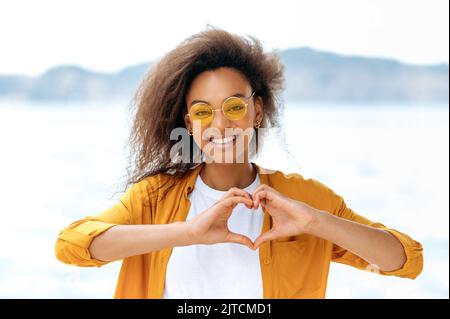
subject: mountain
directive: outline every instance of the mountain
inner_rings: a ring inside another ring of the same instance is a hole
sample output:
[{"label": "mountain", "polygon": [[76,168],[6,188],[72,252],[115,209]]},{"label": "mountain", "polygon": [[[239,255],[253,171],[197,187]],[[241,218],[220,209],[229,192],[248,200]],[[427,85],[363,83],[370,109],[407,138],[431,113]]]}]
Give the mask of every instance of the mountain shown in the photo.
[{"label": "mountain", "polygon": [[[387,101],[410,102],[424,101],[429,102],[449,102],[449,64],[419,65],[407,64],[396,60],[388,59],[342,55],[303,47],[279,51],[286,68],[286,90],[284,94],[285,101],[371,101],[376,102]],[[81,101],[131,99],[139,84],[149,69],[151,63],[142,63],[125,68],[115,73],[107,73],[95,72],[76,65],[65,65],[54,67],[37,77],[30,77],[19,75],[0,75],[0,99],[22,99],[36,101]]]},{"label": "mountain", "polygon": [[354,56],[344,56],[332,53],[318,51],[308,48],[284,50],[281,54],[286,67],[286,73],[287,85],[285,98],[289,100],[375,101],[449,101],[449,69],[448,64],[427,65],[414,65],[402,63],[391,59],[371,58]]}]

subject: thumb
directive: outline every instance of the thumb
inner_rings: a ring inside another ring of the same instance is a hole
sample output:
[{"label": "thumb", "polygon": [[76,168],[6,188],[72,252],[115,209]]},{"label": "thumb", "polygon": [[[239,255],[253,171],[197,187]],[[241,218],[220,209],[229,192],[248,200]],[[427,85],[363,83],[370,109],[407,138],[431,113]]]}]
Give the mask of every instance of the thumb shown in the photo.
[{"label": "thumb", "polygon": [[258,237],[255,241],[254,244],[255,249],[259,248],[260,245],[266,242],[277,238],[276,232],[272,229],[271,229]]},{"label": "thumb", "polygon": [[229,232],[226,239],[226,242],[236,243],[239,244],[244,245],[253,250],[254,250],[254,246],[252,241],[246,236],[232,232]]}]

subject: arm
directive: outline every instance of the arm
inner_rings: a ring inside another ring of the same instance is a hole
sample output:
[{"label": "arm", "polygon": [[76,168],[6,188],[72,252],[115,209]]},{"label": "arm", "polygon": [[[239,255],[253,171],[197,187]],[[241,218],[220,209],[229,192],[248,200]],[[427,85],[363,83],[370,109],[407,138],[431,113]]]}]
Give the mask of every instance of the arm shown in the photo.
[{"label": "arm", "polygon": [[414,279],[423,271],[423,249],[421,244],[405,234],[387,227],[380,223],[375,223],[357,214],[347,207],[342,197],[336,194],[326,187],[321,188],[326,191],[319,198],[320,202],[324,202],[326,209],[317,209],[301,201],[292,199],[280,193],[267,185],[261,184],[252,194],[257,208],[260,203],[271,216],[273,221],[273,227],[255,240],[255,247],[259,246],[266,241],[275,239],[279,237],[308,233],[332,242],[333,246],[331,257],[332,261],[349,265],[361,269],[369,270],[371,265],[377,266],[379,273],[383,275],[392,275]]},{"label": "arm", "polygon": [[185,246],[190,244],[185,227],[185,222],[174,222],[176,223],[157,225],[118,225],[111,228],[94,239],[89,247],[90,255],[95,259],[103,261],[110,261],[119,260],[127,257],[144,254],[170,247],[181,246]]},{"label": "arm", "polygon": [[69,225],[60,231],[55,246],[55,254],[57,259],[64,263],[83,267],[102,266],[108,263],[108,261],[97,259],[92,256],[89,248],[94,239],[118,225],[140,224],[140,217],[145,212],[150,214],[149,207],[145,202],[149,199],[145,195],[145,188],[142,184],[138,183],[129,188],[117,203],[110,208],[105,210],[96,216],[88,216],[74,222]]},{"label": "arm", "polygon": [[[396,239],[401,245],[406,259],[400,267],[393,270],[382,269],[378,272],[383,275],[392,275],[407,278],[414,279],[423,271],[423,246],[406,234],[394,229],[389,228],[378,222],[373,222],[366,218],[356,213],[351,208],[347,207],[345,202],[341,196],[332,193],[335,203],[335,209],[332,213],[336,217],[357,223],[364,226],[374,228],[380,231],[384,231]],[[368,261],[364,257],[355,252],[350,248],[334,243],[333,247],[332,258],[333,261],[356,267],[360,269],[365,269],[369,266]],[[392,253],[392,246],[386,246],[389,247],[384,253],[388,255]],[[381,265],[374,263],[381,268]],[[381,253],[383,253],[383,248],[381,248]]]},{"label": "arm", "polygon": [[368,262],[377,266],[381,271],[394,271],[402,268],[406,261],[406,256],[401,242],[387,231],[335,216],[325,211],[317,211],[314,215],[312,222],[309,226],[307,232],[312,235],[331,241],[339,246],[348,250],[359,256]]},{"label": "arm", "polygon": [[232,188],[218,201],[208,209],[187,222],[177,222],[169,224],[155,225],[120,225],[113,227],[101,235],[94,239],[89,249],[92,257],[99,260],[111,261],[124,258],[130,256],[139,255],[159,250],[170,247],[181,246],[186,246],[194,244],[209,244],[225,242],[230,242],[245,245],[250,248],[253,248],[251,240],[245,236],[231,232],[228,228],[228,219],[231,215],[233,208],[239,203],[245,203],[250,208],[252,203],[251,199],[244,191]]},{"label": "arm", "polygon": [[143,225],[136,222],[143,213],[150,214],[148,205],[144,205],[142,197],[145,192],[141,192],[137,186],[133,186],[122,198],[119,203],[95,217],[87,217],[70,225],[60,232],[55,248],[57,258],[64,263],[86,267],[91,266],[99,267],[114,260],[118,260],[131,256],[144,254],[170,247],[198,244],[208,244],[230,242],[245,245],[253,249],[252,241],[243,235],[234,233],[229,230],[227,224],[228,219],[231,215],[233,208],[239,203],[245,203],[250,209],[252,201],[244,191],[232,188],[218,201],[212,206],[188,222],[177,222],[169,224],[155,224]]}]

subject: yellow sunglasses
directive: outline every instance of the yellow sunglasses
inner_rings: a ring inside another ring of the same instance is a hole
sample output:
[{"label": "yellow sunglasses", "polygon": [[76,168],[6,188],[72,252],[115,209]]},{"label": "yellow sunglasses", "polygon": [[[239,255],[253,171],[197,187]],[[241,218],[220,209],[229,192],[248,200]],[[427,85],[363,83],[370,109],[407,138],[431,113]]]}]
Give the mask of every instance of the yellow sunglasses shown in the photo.
[{"label": "yellow sunglasses", "polygon": [[189,115],[192,120],[200,120],[202,125],[208,125],[212,121],[214,116],[214,112],[222,111],[224,115],[227,119],[235,121],[241,119],[245,116],[247,112],[247,108],[249,101],[255,93],[255,91],[248,97],[244,97],[232,96],[227,98],[223,101],[221,109],[214,110],[208,103],[204,102],[199,102],[192,105],[189,111]]}]

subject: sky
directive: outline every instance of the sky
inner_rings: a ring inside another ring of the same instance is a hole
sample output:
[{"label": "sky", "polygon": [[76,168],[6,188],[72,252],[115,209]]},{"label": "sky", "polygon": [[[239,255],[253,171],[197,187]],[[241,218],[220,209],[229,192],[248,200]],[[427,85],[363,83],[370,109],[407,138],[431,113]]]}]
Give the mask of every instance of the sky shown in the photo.
[{"label": "sky", "polygon": [[387,57],[414,64],[449,63],[449,0],[293,0],[259,1],[245,0],[209,1],[199,0],[182,1],[168,0],[161,1],[69,0],[1,0],[0,5],[0,74],[14,74],[38,75],[50,67],[61,64],[76,64],[96,71],[115,72],[126,66],[154,60],[166,53],[187,37],[204,29],[208,23],[243,36],[254,36],[261,40],[266,50],[305,46],[350,55]]}]

